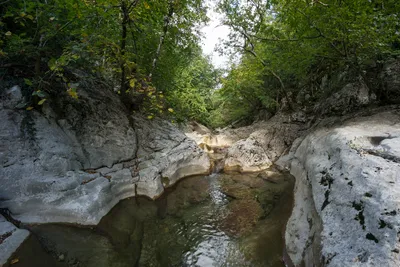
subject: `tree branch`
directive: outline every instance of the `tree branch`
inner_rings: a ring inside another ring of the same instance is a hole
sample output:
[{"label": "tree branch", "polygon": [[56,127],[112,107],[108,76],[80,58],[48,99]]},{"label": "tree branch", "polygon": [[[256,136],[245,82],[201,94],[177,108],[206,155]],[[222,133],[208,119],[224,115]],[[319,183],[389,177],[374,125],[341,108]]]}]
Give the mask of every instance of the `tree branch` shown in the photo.
[{"label": "tree branch", "polygon": [[162,33],[160,36],[159,44],[158,45],[155,56],[153,60],[152,67],[150,72],[148,76],[148,80],[151,81],[152,76],[157,64],[158,59],[160,55],[162,46],[163,46],[169,27],[170,21],[175,12],[173,0],[169,0],[168,3],[168,13],[164,18],[163,32]]},{"label": "tree branch", "polygon": [[293,110],[292,105],[291,107],[291,102],[288,95],[284,84],[282,80],[279,75],[275,72],[269,67],[268,67],[266,62],[258,56],[258,55],[254,50],[254,45],[251,41],[250,37],[246,34],[245,30],[241,32],[239,31],[244,37],[248,43],[251,47],[251,49],[248,49],[245,41],[245,45],[242,48],[244,51],[249,53],[259,60],[262,65],[267,68],[267,69],[278,81],[281,87],[282,92],[288,104],[289,109]]},{"label": "tree branch", "polygon": [[258,40],[270,42],[296,42],[306,40],[317,39],[323,37],[323,34],[322,36],[320,32],[318,35],[314,36],[309,36],[296,39],[284,39],[276,38],[276,39],[260,37],[255,35],[252,35],[250,36]]},{"label": "tree branch", "polygon": [[132,11],[134,7],[138,4],[139,0],[136,0],[134,1],[128,6],[127,11],[130,12]]},{"label": "tree branch", "polygon": [[336,47],[332,41],[322,33],[321,29],[317,27],[305,13],[297,9],[296,10],[296,11],[303,15],[307,20],[310,26],[316,30],[317,32],[318,30],[319,35],[327,40],[334,50],[339,53],[342,57],[346,57],[346,55]]},{"label": "tree branch", "polygon": [[11,1],[12,0],[7,0],[5,1],[0,3],[0,5],[2,5],[7,3]]}]

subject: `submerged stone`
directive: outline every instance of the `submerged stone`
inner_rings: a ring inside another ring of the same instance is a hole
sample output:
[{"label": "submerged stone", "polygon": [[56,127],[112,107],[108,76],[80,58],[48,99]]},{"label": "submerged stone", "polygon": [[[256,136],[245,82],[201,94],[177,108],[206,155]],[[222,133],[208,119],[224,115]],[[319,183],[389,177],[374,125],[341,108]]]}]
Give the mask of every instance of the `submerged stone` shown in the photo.
[{"label": "submerged stone", "polygon": [[[59,225],[55,224],[32,226],[31,230],[38,237],[43,250],[50,252],[42,259],[70,266],[106,267],[151,266],[200,266],[204,267],[215,266],[263,267],[270,265],[283,267],[282,262],[276,261],[280,256],[283,248],[280,229],[282,230],[287,217],[287,203],[291,203],[291,189],[288,187],[284,194],[288,194],[275,203],[275,209],[265,218],[265,211],[256,196],[274,185],[259,179],[265,186],[259,188],[254,186],[247,177],[241,179],[241,175],[228,175],[216,174],[207,177],[203,176],[188,178],[167,190],[165,195],[155,201],[145,198],[134,198],[123,200],[105,216],[97,227],[82,227]],[[231,200],[220,192],[224,181],[247,188],[248,195],[241,199]],[[271,242],[276,242],[275,249],[262,256],[259,252],[268,247],[256,236],[261,236]],[[29,247],[24,247],[23,251],[24,255],[16,254],[17,258],[41,263],[40,258],[26,252]],[[60,262],[60,255],[64,255],[64,260]],[[65,265],[42,265],[45,267]]]}]

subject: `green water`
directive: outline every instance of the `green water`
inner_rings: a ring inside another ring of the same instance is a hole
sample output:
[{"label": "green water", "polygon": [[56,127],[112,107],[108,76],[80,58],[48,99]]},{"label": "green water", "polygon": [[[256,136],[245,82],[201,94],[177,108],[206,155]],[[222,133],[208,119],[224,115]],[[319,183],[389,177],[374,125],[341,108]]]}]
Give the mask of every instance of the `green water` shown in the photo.
[{"label": "green water", "polygon": [[[55,224],[32,226],[33,236],[19,251],[15,257],[20,260],[15,266],[87,266],[91,267],[158,266],[282,266],[283,236],[284,227],[291,210],[292,201],[293,179],[289,175],[275,173],[271,178],[256,174],[247,175],[231,174],[215,174],[206,177],[202,176],[185,179],[169,190],[156,202],[145,198],[133,198],[122,201],[94,228],[82,228]],[[33,248],[38,251],[31,254]]]}]

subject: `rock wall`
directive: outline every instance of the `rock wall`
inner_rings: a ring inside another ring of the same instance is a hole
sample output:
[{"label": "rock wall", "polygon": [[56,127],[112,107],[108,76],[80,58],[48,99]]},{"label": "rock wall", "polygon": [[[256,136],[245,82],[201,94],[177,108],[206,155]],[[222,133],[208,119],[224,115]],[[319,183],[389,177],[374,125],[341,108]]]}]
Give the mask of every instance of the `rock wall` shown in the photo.
[{"label": "rock wall", "polygon": [[240,172],[244,173],[249,172],[255,172],[264,170],[270,167],[272,164],[266,153],[259,143],[253,139],[248,139],[244,140],[241,140],[237,142],[228,150],[225,161],[224,166],[224,172]]},{"label": "rock wall", "polygon": [[249,126],[233,129],[226,129],[214,134],[209,132],[202,131],[203,133],[194,129],[186,129],[186,135],[197,143],[202,147],[212,148],[209,152],[213,153],[213,149],[218,153],[221,148],[227,149],[223,164],[225,172],[255,172],[265,170],[271,167],[272,163],[279,159],[283,154],[287,153],[295,139],[302,135],[307,128],[306,119],[304,112],[298,112],[290,114],[279,113],[267,121],[260,121]]},{"label": "rock wall", "polygon": [[[151,198],[159,196],[166,186],[170,186],[183,177],[198,174],[207,174],[210,169],[209,157],[196,144],[168,122],[157,119],[149,121],[138,115],[128,115],[116,94],[110,91],[93,88],[79,91],[79,99],[74,99],[65,95],[46,101],[41,110],[27,110],[17,108],[25,101],[19,86],[1,92],[0,111],[0,208],[8,208],[14,218],[24,223],[41,223],[54,222],[75,223],[88,225],[97,224],[104,215],[117,203],[122,199],[138,195],[145,195]],[[0,245],[0,251],[6,242]]]},{"label": "rock wall", "polygon": [[291,145],[297,137],[301,135],[305,131],[306,127],[304,115],[298,113],[288,114],[279,113],[269,120],[250,127],[254,130],[248,137],[233,144],[228,150],[227,156],[225,160],[225,171],[230,171],[234,169],[238,171],[246,172],[259,171],[267,169],[277,160],[290,149]]},{"label": "rock wall", "polygon": [[399,241],[400,223],[400,112],[398,108],[389,112],[385,112],[350,120],[341,124],[322,127],[307,135],[296,150],[291,163],[291,174],[296,177],[294,209],[288,223],[285,236],[287,251],[295,266],[400,266],[400,245]]}]

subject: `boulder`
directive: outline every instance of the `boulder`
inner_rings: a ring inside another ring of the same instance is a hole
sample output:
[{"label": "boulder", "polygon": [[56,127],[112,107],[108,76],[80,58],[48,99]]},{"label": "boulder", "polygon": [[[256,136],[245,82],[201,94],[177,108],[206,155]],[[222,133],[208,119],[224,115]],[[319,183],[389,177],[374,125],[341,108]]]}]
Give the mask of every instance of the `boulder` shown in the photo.
[{"label": "boulder", "polygon": [[215,133],[204,131],[200,129],[190,127],[186,127],[185,132],[186,136],[192,139],[198,144],[204,144],[212,148],[226,148],[232,146],[236,142],[240,140],[248,138],[253,132],[259,129],[263,129],[266,123],[265,121],[260,121],[251,125],[234,129],[229,127],[222,129],[217,129]]},{"label": "boulder", "polygon": [[291,165],[291,174],[296,177],[294,209],[287,224],[285,236],[287,252],[295,266],[400,266],[399,252],[400,212],[399,206],[400,192],[400,113],[396,110],[350,120],[339,126],[323,127],[307,135],[295,152]]},{"label": "boulder", "polygon": [[341,89],[322,101],[319,102],[315,105],[313,113],[319,116],[343,115],[350,112],[361,108],[373,103],[377,99],[376,95],[372,93],[361,76],[358,81],[347,84]]},{"label": "boulder", "polygon": [[[258,166],[259,164],[255,162],[251,164],[251,160],[259,161],[258,157],[263,160],[268,159],[265,164],[261,164],[263,168],[253,168],[253,171],[257,171],[265,169],[278,159],[289,151],[290,147],[294,142],[298,138],[306,131],[305,115],[300,112],[291,114],[279,113],[269,120],[258,124],[257,126],[253,126],[254,131],[247,139],[238,141],[229,150],[227,160],[229,164],[228,169],[232,166],[243,164]],[[247,159],[234,159],[239,156],[242,157],[247,157]],[[284,167],[283,159],[280,164]],[[249,145],[249,149],[245,148]],[[254,154],[258,154],[258,156],[254,156]],[[241,149],[247,149],[242,151]]]},{"label": "boulder", "polygon": [[272,165],[271,161],[268,157],[264,150],[261,146],[261,144],[254,139],[248,138],[249,139],[239,141],[229,148],[227,154],[225,161],[224,172],[255,172],[267,169]]}]

